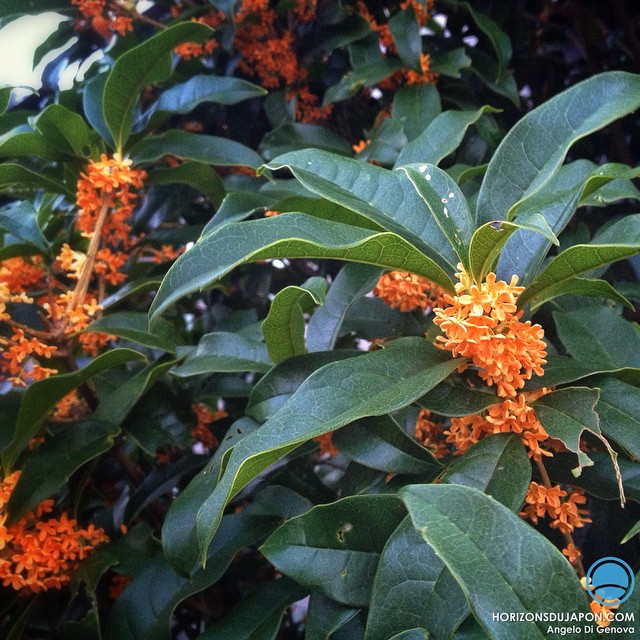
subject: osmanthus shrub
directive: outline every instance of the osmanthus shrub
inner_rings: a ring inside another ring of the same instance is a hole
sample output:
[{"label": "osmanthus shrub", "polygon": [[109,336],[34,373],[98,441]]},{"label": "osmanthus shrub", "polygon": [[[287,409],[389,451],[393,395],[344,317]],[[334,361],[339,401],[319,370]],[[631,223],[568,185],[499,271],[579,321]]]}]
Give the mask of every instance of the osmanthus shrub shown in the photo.
[{"label": "osmanthus shrub", "polygon": [[75,36],[60,60],[68,65],[99,49],[105,54],[71,90],[48,89],[9,110],[11,88],[0,89],[0,189],[4,198],[0,212],[0,376],[0,571],[3,637],[127,640],[177,638],[228,639],[555,638],[564,632],[526,614],[593,612],[604,627],[612,611],[640,615],[640,596],[602,606],[587,598],[585,568],[604,555],[622,556],[637,569],[640,343],[632,302],[640,300],[634,256],[640,252],[638,168],[582,159],[579,140],[640,108],[640,76],[611,71],[575,85],[521,118],[507,133],[495,104],[512,111],[518,103],[506,34],[469,3],[265,2],[158,2],[138,13],[134,2],[33,0],[24,7],[0,0],[0,19],[56,8],[68,16],[36,56]]}]

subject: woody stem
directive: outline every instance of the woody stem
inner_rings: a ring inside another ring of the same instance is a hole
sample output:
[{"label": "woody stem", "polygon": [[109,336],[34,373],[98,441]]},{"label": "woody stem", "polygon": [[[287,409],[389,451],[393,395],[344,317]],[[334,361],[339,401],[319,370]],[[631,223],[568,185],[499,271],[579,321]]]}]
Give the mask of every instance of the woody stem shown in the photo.
[{"label": "woody stem", "polygon": [[67,313],[83,303],[88,289],[101,239],[102,231],[112,199],[111,195],[103,201],[89,247],[87,254],[87,258],[82,267],[77,283],[67,307]]},{"label": "woody stem", "polygon": [[[536,460],[535,462],[544,485],[548,489],[552,489],[552,484],[550,478],[542,460]],[[586,575],[581,559],[577,558],[575,562],[575,566],[579,577],[582,578]],[[569,533],[563,533],[564,538],[567,545],[575,545],[572,535]]]}]

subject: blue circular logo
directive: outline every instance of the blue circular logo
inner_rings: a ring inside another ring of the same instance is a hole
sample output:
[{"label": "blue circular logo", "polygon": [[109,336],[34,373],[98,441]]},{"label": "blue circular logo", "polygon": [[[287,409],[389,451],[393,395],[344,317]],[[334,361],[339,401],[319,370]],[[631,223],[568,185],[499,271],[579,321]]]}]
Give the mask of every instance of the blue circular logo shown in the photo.
[{"label": "blue circular logo", "polygon": [[634,574],[630,566],[621,559],[614,557],[606,557],[597,561],[590,567],[586,577],[587,591],[592,599],[602,605],[611,606],[616,606],[626,601],[632,594],[635,584]]}]

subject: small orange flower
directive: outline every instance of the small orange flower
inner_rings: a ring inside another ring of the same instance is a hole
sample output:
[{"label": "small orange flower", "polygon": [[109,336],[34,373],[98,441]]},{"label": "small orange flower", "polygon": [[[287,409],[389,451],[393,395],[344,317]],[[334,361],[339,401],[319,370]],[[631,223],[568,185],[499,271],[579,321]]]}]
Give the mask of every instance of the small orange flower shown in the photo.
[{"label": "small orange flower", "polygon": [[339,454],[332,442],[332,432],[330,432],[313,438],[313,441],[319,443],[320,447],[320,453],[321,457],[333,457]]},{"label": "small orange flower", "polygon": [[360,141],[359,142],[352,145],[353,151],[357,154],[362,152],[368,145],[370,141],[364,139]]}]

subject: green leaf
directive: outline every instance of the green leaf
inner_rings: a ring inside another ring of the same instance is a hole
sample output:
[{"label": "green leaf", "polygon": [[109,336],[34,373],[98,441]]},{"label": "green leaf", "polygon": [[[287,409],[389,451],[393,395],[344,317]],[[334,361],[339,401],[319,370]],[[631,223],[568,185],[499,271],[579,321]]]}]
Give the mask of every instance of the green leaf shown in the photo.
[{"label": "green leaf", "polygon": [[153,276],[153,277],[130,280],[117,290],[102,300],[103,310],[116,305],[132,295],[145,293],[151,290],[156,290],[161,282],[160,276]]},{"label": "green leaf", "polygon": [[594,381],[594,385],[600,389],[600,395],[596,408],[600,421],[600,430],[627,450],[635,459],[640,459],[640,389],[616,379],[608,377],[604,377]]},{"label": "green leaf", "polygon": [[36,155],[45,159],[49,159],[53,160],[59,158],[62,154],[53,142],[45,138],[40,132],[25,130],[25,125],[21,124],[15,128],[8,131],[0,137],[0,157],[23,157]]},{"label": "green leaf", "polygon": [[576,454],[578,458],[578,467],[572,470],[575,476],[580,474],[582,467],[593,465],[593,461],[580,449],[580,440],[582,433],[586,430],[601,437],[598,415],[594,409],[599,398],[599,390],[582,387],[571,387],[558,390],[541,397],[533,404],[538,419],[550,437],[561,441],[568,449]]},{"label": "green leaf", "polygon": [[65,2],[53,0],[0,0],[0,18],[3,22],[10,17],[16,17],[27,14],[27,15],[38,14],[48,11],[55,11],[68,12],[70,8],[69,4]]},{"label": "green leaf", "polygon": [[383,550],[372,587],[372,595],[367,624],[365,640],[386,640],[408,628],[421,627],[427,629],[434,640],[448,640],[469,611],[463,592],[432,548],[422,539],[407,516],[389,538]]},{"label": "green leaf", "polygon": [[71,49],[74,43],[73,39],[77,33],[75,28],[74,20],[69,17],[66,19],[61,19],[57,26],[33,51],[32,68],[36,69],[47,55],[54,51],[55,60],[60,60],[59,56],[64,55],[66,49]]},{"label": "green leaf", "polygon": [[359,609],[350,608],[340,604],[318,593],[312,593],[310,596],[305,627],[305,640],[329,640],[333,637],[332,634],[352,620],[359,613]]},{"label": "green leaf", "polygon": [[[514,223],[503,221],[497,221],[485,223],[474,231],[470,241],[469,254],[470,272],[476,282],[481,282],[488,273],[493,270],[495,262],[500,254],[502,248],[510,237],[519,229],[526,229],[541,234],[551,242],[558,245],[558,240],[543,219],[533,220],[531,224],[525,221]],[[540,221],[540,225],[535,224]]]},{"label": "green leaf", "polygon": [[346,315],[354,302],[372,290],[377,282],[381,273],[381,268],[368,265],[355,263],[349,263],[342,268],[331,285],[324,302],[320,307],[316,309],[309,321],[306,336],[308,350],[313,352],[333,349]]},{"label": "green leaf", "polygon": [[54,179],[26,168],[18,164],[8,162],[0,165],[0,193],[8,193],[15,196],[28,195],[41,190],[46,192],[62,194],[72,201],[75,200],[75,194],[69,190],[66,186]]},{"label": "green leaf", "polygon": [[[574,214],[577,207],[587,205],[591,194],[599,194],[603,188],[622,178],[632,178],[637,176],[640,168],[632,169],[627,166],[613,163],[602,165],[598,165],[586,160],[578,160],[560,167],[540,191],[526,198],[519,206],[514,221],[519,222],[523,217],[527,219],[542,215],[555,235],[560,235]],[[552,237],[533,235],[527,230],[518,231],[509,241],[501,253],[498,271],[500,277],[508,279],[514,274],[519,275],[522,284],[527,286],[538,271],[552,243],[557,243]],[[608,238],[614,243],[625,244],[626,235],[621,233],[617,238]]]},{"label": "green leaf", "polygon": [[471,66],[471,60],[466,53],[464,47],[460,47],[450,51],[439,53],[434,53],[430,58],[430,71],[438,73],[442,75],[458,79],[461,78],[460,70]]},{"label": "green leaf", "polygon": [[391,171],[352,159],[317,150],[308,150],[290,153],[275,159],[266,165],[267,169],[275,170],[288,168],[305,188],[331,201],[348,208],[394,232],[405,238],[442,267],[452,270],[458,260],[435,219],[425,216],[425,204],[404,171]]},{"label": "green leaf", "polygon": [[[412,485],[399,490],[415,528],[448,568],[465,594],[474,615],[493,640],[511,640],[515,637],[529,640],[555,639],[565,635],[548,631],[548,623],[520,622],[505,623],[494,619],[494,615],[502,612],[516,614],[555,611],[588,612],[588,607],[584,592],[571,566],[555,546],[518,516],[492,498],[475,489],[454,485]],[[587,636],[579,632],[573,636],[586,640]]]},{"label": "green leaf", "polygon": [[396,167],[414,163],[429,163],[437,166],[446,156],[452,153],[460,146],[469,126],[475,123],[485,112],[494,113],[500,110],[486,105],[475,111],[447,111],[439,114],[432,121],[416,138],[403,148],[396,162]]},{"label": "green leaf", "polygon": [[330,129],[319,125],[300,123],[292,123],[286,122],[266,134],[260,143],[259,150],[262,156],[268,161],[280,155],[288,152],[310,148],[322,149],[326,151],[348,156],[352,155],[352,147],[348,140]]},{"label": "green leaf", "polygon": [[188,251],[178,258],[165,277],[150,309],[151,322],[177,299],[209,286],[239,264],[270,258],[333,258],[349,260],[409,271],[427,277],[447,290],[453,289],[448,275],[430,259],[422,254],[406,241],[392,233],[376,233],[334,222],[311,218],[303,214],[288,213],[271,218],[227,224],[217,228],[202,238]]},{"label": "green leaf", "polygon": [[184,160],[190,160],[217,166],[247,166],[255,169],[262,164],[262,159],[256,152],[242,144],[233,140],[214,136],[177,130],[169,130],[159,135],[146,137],[131,150],[131,154],[135,163],[152,162],[161,158],[166,155],[172,155]]},{"label": "green leaf", "polygon": [[410,335],[417,335],[424,334],[432,325],[431,321],[428,316],[405,313],[396,308],[392,308],[385,304],[379,297],[366,297],[358,298],[348,310],[342,327],[340,331],[340,336],[347,336],[354,334],[361,338],[369,340],[376,339],[387,339]]},{"label": "green leaf", "polygon": [[201,554],[215,534],[222,511],[231,498],[260,472],[308,439],[334,430],[362,417],[386,414],[408,405],[444,379],[457,367],[460,361],[450,359],[424,339],[397,340],[391,347],[327,365],[318,370],[303,383],[284,406],[279,410],[254,434],[248,436],[235,447],[225,472],[216,488],[200,509],[197,516],[199,545]]},{"label": "green leaf", "polygon": [[337,48],[343,47],[361,39],[369,34],[371,30],[369,23],[363,18],[357,15],[349,15],[344,19],[337,23],[330,22],[326,24],[317,24],[321,22],[319,20],[313,27],[319,31],[317,39],[317,48],[327,51],[332,51]]},{"label": "green leaf", "polygon": [[247,371],[266,372],[271,368],[272,364],[265,344],[238,334],[229,332],[213,332],[203,336],[195,350],[188,355],[183,364],[173,369],[172,374],[179,377],[185,377],[215,372],[239,372]]},{"label": "green leaf", "polygon": [[277,294],[272,302],[267,316],[262,324],[262,330],[271,360],[276,363],[294,355],[305,353],[305,313],[309,313],[314,307],[324,301],[328,281],[320,277],[313,277],[301,286],[287,286]]},{"label": "green leaf", "polygon": [[404,132],[404,126],[401,121],[391,118],[384,118],[381,123],[368,133],[368,143],[364,149],[358,153],[356,157],[360,160],[364,160],[368,162],[380,164],[384,166],[393,166],[397,159],[401,151],[407,145],[407,138]]},{"label": "green leaf", "polygon": [[[536,304],[538,299],[544,300],[554,292],[562,291],[562,286],[570,284],[575,277],[616,261],[624,259],[640,252],[640,214],[634,214],[612,225],[607,230],[607,236],[602,235],[591,243],[574,245],[563,251],[551,260],[542,273],[536,277],[519,298],[519,304],[523,305],[529,302]],[[625,231],[625,236],[621,238],[620,230]]]},{"label": "green leaf", "polygon": [[374,85],[405,66],[399,59],[388,58],[380,56],[378,60],[365,63],[346,73],[338,83],[330,87],[326,90],[323,103],[324,105],[349,99],[363,89]]},{"label": "green leaf", "polygon": [[625,320],[616,309],[604,306],[590,306],[569,311],[555,311],[553,316],[559,338],[569,354],[578,361],[591,366],[593,372],[600,371],[610,371],[627,367],[640,367],[640,336],[632,324]]},{"label": "green leaf", "polygon": [[87,329],[88,332],[99,332],[117,336],[148,347],[174,353],[176,348],[175,343],[176,338],[174,326],[167,321],[163,320],[154,325],[154,332],[150,334],[148,327],[147,314],[139,312],[122,311],[106,315],[92,323]]},{"label": "green leaf", "polygon": [[185,184],[206,195],[215,206],[219,207],[225,196],[225,189],[222,180],[215,170],[203,163],[188,161],[177,166],[165,169],[156,169],[148,176],[147,184]]},{"label": "green leaf", "polygon": [[440,95],[434,84],[420,84],[400,88],[395,94],[392,106],[392,117],[402,122],[407,140],[412,141],[425,129],[441,111]]},{"label": "green leaf", "polygon": [[635,110],[640,106],[640,76],[620,71],[612,71],[589,78],[560,93],[524,116],[505,136],[492,158],[479,193],[477,207],[478,220],[482,223],[498,218],[511,219],[516,208],[522,200],[543,188],[559,168],[571,146],[578,140]]},{"label": "green leaf", "polygon": [[174,114],[188,114],[199,105],[203,103],[212,102],[225,105],[233,105],[245,100],[266,95],[268,90],[242,79],[233,77],[202,75],[194,75],[185,82],[179,83],[162,92],[152,109],[155,113],[164,111]]},{"label": "green leaf", "polygon": [[111,448],[119,429],[111,423],[94,420],[66,425],[63,430],[48,438],[35,451],[31,452],[24,466],[19,480],[11,495],[7,508],[14,521],[22,517],[26,512],[34,509],[42,501],[56,494],[78,468]]},{"label": "green leaf", "polygon": [[507,72],[507,68],[512,55],[512,50],[511,41],[508,35],[502,31],[496,23],[484,13],[475,11],[469,2],[452,2],[452,4],[464,7],[478,26],[488,38],[492,45],[496,54],[498,66],[498,71],[496,77],[496,83],[501,82]]},{"label": "green leaf", "polygon": [[99,144],[99,138],[90,129],[82,117],[59,104],[51,104],[45,108],[33,122],[34,128],[41,133],[47,142],[55,146],[61,153],[66,153],[87,160],[97,152],[104,151],[103,147]]},{"label": "green leaf", "polygon": [[427,640],[431,637],[428,632],[424,629],[420,628],[415,628],[413,629],[407,630],[393,636],[390,640]]},{"label": "green leaf", "polygon": [[617,366],[608,366],[604,364],[590,363],[565,356],[547,355],[547,363],[544,367],[545,372],[543,376],[533,378],[525,383],[524,391],[530,391],[539,389],[543,387],[550,387],[577,381],[595,374],[608,373],[633,384],[640,381],[637,368],[628,368]]},{"label": "green leaf", "polygon": [[494,393],[464,386],[452,385],[445,382],[438,385],[431,390],[417,401],[419,405],[439,415],[455,417],[465,416],[480,412],[492,405],[500,401]]},{"label": "green leaf", "polygon": [[71,391],[89,380],[98,373],[133,360],[145,360],[144,355],[136,351],[129,349],[119,348],[107,352],[97,357],[85,367],[71,373],[61,374],[33,383],[25,392],[16,424],[14,438],[11,444],[3,453],[3,468],[6,474],[12,466],[17,457],[37,431],[40,423],[48,414],[59,400]]},{"label": "green leaf", "polygon": [[253,387],[246,410],[246,414],[260,421],[264,421],[273,415],[291,396],[306,379],[315,371],[328,363],[361,355],[360,351],[352,350],[335,350],[295,356],[272,367]]},{"label": "green leaf", "polygon": [[409,5],[408,7],[398,12],[389,19],[388,26],[399,57],[405,65],[417,71],[421,71],[422,38],[420,32],[420,26],[416,18],[413,8]]},{"label": "green leaf", "polygon": [[6,206],[0,209],[0,228],[4,229],[17,238],[37,248],[47,255],[51,255],[51,247],[48,241],[44,236],[38,224],[38,213],[31,203],[27,201],[23,201]]},{"label": "green leaf", "polygon": [[532,314],[544,303],[556,297],[569,294],[609,299],[619,303],[630,309],[634,309],[634,305],[605,280],[575,277],[567,282],[561,282],[554,286],[550,286],[544,292],[535,298],[535,302],[531,303]]},{"label": "green leaf", "polygon": [[621,544],[624,544],[634,537],[639,533],[640,533],[640,521],[634,525],[624,537],[621,542]]},{"label": "green leaf", "polygon": [[222,464],[226,462],[230,450],[243,438],[261,426],[252,419],[244,417],[232,424],[214,455],[171,504],[162,528],[162,541],[166,556],[171,564],[181,575],[188,576],[198,570],[199,558],[195,558],[194,550],[197,546],[196,522],[193,515],[210,494],[216,485]]},{"label": "green leaf", "polygon": [[569,458],[573,454],[554,454],[554,458],[548,458],[545,462],[551,478],[556,482],[575,485],[583,488],[590,494],[604,500],[620,500],[620,476],[623,484],[625,496],[640,504],[640,465],[635,461],[631,461],[622,456],[618,456],[615,467],[609,453],[592,452],[590,455],[594,462],[593,466],[584,468],[582,474],[577,477],[573,475]]},{"label": "green leaf", "polygon": [[105,397],[95,413],[96,418],[118,425],[122,423],[144,393],[160,378],[174,366],[177,360],[160,360],[134,374],[126,380],[126,383],[118,387]]},{"label": "green leaf", "polygon": [[251,591],[234,609],[223,618],[207,628],[205,632],[198,636],[198,640],[274,640],[280,627],[284,611],[294,602],[306,596],[309,592],[296,583],[284,577],[264,584]]},{"label": "green leaf", "polygon": [[[178,486],[184,476],[193,474],[201,470],[205,462],[202,455],[194,454],[188,454],[174,462],[170,462],[166,464],[158,464],[132,492],[127,502],[123,520],[126,523],[132,522],[144,509],[164,496],[172,493],[173,489]],[[151,451],[151,455],[156,455],[155,448]]]},{"label": "green leaf", "polygon": [[13,87],[11,86],[2,86],[0,89],[0,115],[5,113],[10,103]]},{"label": "green leaf", "polygon": [[182,22],[171,26],[156,34],[139,45],[130,49],[118,57],[105,83],[103,105],[104,121],[115,142],[116,148],[120,153],[130,134],[133,124],[133,114],[140,95],[145,85],[162,82],[172,74],[171,55],[173,48],[185,41],[202,42],[212,34],[211,28],[196,22]]},{"label": "green leaf", "polygon": [[[380,554],[386,541],[406,513],[401,502],[394,495],[367,495],[348,497],[330,504],[317,506],[305,514],[289,520],[273,533],[261,547],[261,552],[278,570],[309,589],[323,594],[340,603],[355,607],[368,606],[372,584]],[[371,518],[375,513],[375,527],[371,527]]]},{"label": "green leaf", "polygon": [[390,416],[381,416],[374,418],[364,418],[348,425],[337,431],[333,436],[332,441],[334,445],[342,454],[366,467],[382,471],[403,474],[430,474],[435,477],[442,468],[427,450],[406,434]]},{"label": "green leaf", "polygon": [[480,490],[515,512],[520,510],[531,481],[531,464],[524,446],[520,438],[511,434],[496,434],[481,440],[453,462],[447,469],[441,479],[442,483],[463,485]]},{"label": "green leaf", "polygon": [[84,113],[91,126],[109,145],[113,146],[113,139],[105,121],[104,108],[104,95],[105,87],[108,77],[108,73],[101,73],[87,82],[83,92],[82,100]]},{"label": "green leaf", "polygon": [[468,268],[469,262],[469,244],[473,230],[473,221],[465,198],[462,192],[448,174],[432,164],[424,164],[419,166],[413,165],[404,166],[401,170],[405,172],[426,206],[430,214],[442,231],[453,248],[462,263]]},{"label": "green leaf", "polygon": [[116,601],[108,616],[103,640],[165,640],[170,634],[170,627],[173,611],[182,600],[205,589],[219,580],[237,553],[246,546],[256,543],[277,526],[281,519],[276,517],[243,513],[226,515],[223,519],[220,530],[225,534],[212,545],[208,552],[209,561],[206,569],[201,569],[189,577],[180,576],[173,571],[162,554],[156,557],[148,568],[137,574],[132,582]]}]

